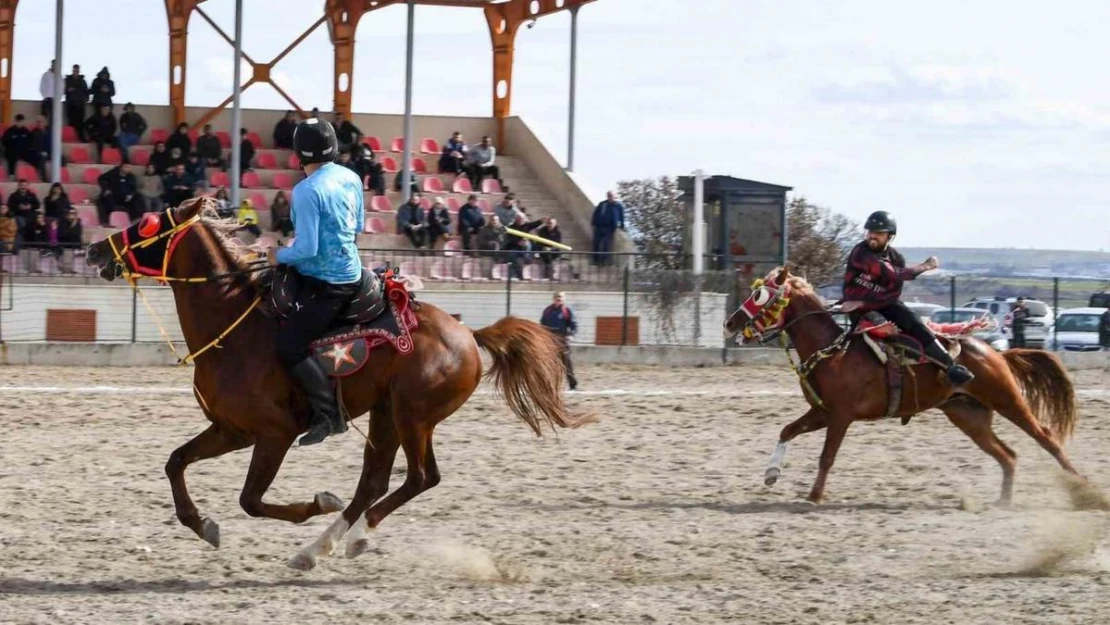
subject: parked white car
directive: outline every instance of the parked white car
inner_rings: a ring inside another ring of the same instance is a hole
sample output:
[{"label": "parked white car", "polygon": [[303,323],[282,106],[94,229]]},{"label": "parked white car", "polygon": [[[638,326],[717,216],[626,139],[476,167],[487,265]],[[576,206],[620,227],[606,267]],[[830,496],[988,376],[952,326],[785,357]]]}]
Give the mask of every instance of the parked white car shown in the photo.
[{"label": "parked white car", "polygon": [[[1029,312],[1025,327],[1025,339],[1027,347],[1038,348],[1045,346],[1054,321],[1054,314],[1050,306],[1040,300],[1026,299],[1025,304]],[[1016,298],[976,298],[964,305],[965,307],[983,309],[991,314],[1005,331],[1008,337],[1012,338],[1012,319],[1011,312],[1016,302]]]},{"label": "parked white car", "polygon": [[1063,310],[1056,319],[1055,335],[1048,336],[1048,348],[1054,351],[1100,351],[1098,328],[1101,318],[1107,312],[1107,308],[1087,307]]}]

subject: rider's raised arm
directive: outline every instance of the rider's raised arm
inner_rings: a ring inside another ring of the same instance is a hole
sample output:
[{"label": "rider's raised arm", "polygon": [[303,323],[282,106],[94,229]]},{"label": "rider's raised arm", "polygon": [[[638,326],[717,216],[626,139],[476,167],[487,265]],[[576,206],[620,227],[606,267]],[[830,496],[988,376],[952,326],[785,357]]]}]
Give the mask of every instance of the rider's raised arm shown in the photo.
[{"label": "rider's raised arm", "polygon": [[292,246],[278,249],[276,256],[277,261],[282,264],[294,264],[300,261],[312,258],[317,255],[319,243],[320,201],[317,195],[313,189],[299,186],[294,189],[292,207],[294,214],[295,239]]}]

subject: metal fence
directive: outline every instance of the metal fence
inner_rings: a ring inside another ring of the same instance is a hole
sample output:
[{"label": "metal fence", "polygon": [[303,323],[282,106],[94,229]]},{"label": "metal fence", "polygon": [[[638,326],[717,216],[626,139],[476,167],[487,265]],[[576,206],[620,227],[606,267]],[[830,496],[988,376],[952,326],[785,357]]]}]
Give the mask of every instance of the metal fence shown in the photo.
[{"label": "metal fence", "polygon": [[[399,267],[402,273],[421,277],[424,285],[417,298],[438,305],[473,327],[481,327],[509,314],[537,319],[556,291],[563,291],[580,324],[576,343],[595,345],[664,345],[727,348],[720,331],[721,323],[747,294],[752,279],[764,274],[764,267],[739,265],[735,271],[708,271],[695,276],[691,257],[678,254],[613,254],[601,256],[576,251],[546,257],[535,254],[513,255],[403,249],[360,249],[365,265]],[[19,255],[0,255],[4,270],[0,275],[0,342],[58,340],[80,335],[95,341],[128,342],[160,341],[162,337],[151,315],[126,285],[105,283],[85,264],[80,251],[58,256],[26,250]],[[1035,315],[1027,334],[1031,346],[1070,348],[1054,340],[1061,330],[1056,320],[1064,310],[1089,306],[1092,294],[1107,291],[1108,281],[1075,277],[954,275],[921,277],[905,284],[903,300],[925,310],[971,307],[995,315],[1003,329],[1014,298],[1022,296],[1048,308],[1052,315]],[[176,340],[181,339],[169,288],[145,287],[153,308]],[[80,323],[63,312],[77,310],[93,311],[94,328],[75,329],[64,325]],[[839,299],[840,285],[818,286],[818,290],[828,301]]]}]

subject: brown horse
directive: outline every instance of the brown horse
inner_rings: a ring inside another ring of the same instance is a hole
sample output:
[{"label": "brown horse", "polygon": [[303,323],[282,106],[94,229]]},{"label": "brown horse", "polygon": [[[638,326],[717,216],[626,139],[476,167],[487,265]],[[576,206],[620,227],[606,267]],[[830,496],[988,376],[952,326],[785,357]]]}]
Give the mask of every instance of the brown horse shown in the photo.
[{"label": "brown horse", "polygon": [[[306,503],[276,504],[263,499],[295,438],[307,429],[308,407],[297,387],[277,361],[275,342],[278,320],[259,311],[258,251],[240,245],[230,234],[237,226],[216,218],[214,201],[203,197],[157,215],[152,214],[88,248],[86,261],[109,280],[121,273],[131,280],[143,275],[171,284],[184,339],[195,360],[194,392],[210,426],[171,454],[165,469],[170,482],[178,520],[212,545],[219,547],[219,528],[213,520],[201,516],[187,492],[184,473],[189,464],[254,445],[253,454],[239,502],[248,515],[300,523],[314,516],[344,510],[329,532],[325,550],[319,541],[289,563],[307,569],[334,547],[336,527],[350,528],[362,516],[366,527],[376,527],[388,514],[441,480],[432,447],[433,428],[466,402],[483,378],[479,346],[492,356],[490,374],[513,412],[540,436],[543,426],[578,427],[588,418],[571,416],[560,397],[564,374],[558,340],[535,322],[509,317],[473,332],[434,305],[413,302],[419,325],[411,334],[414,350],[403,356],[387,346],[372,351],[364,369],[344,379],[340,397],[351,419],[370,412],[371,418],[361,477],[351,503],[345,508],[336,496],[322,492]],[[394,459],[400,445],[407,460],[407,478],[399,488],[385,497]],[[347,552],[352,557],[367,547],[360,535]]]},{"label": "brown horse", "polygon": [[982,341],[969,336],[960,336],[958,362],[972,370],[976,378],[963,388],[954,390],[939,367],[929,363],[908,366],[909,387],[890,415],[887,369],[863,340],[845,333],[806,281],[791,275],[786,268],[777,268],[752,286],[752,294],[725,322],[726,337],[742,333],[746,340],[766,339],[785,332],[803,364],[798,372],[802,389],[811,409],[783,429],[764,479],[768,486],[777,481],[788,442],[801,434],[827,428],[817,479],[808,497],[815,504],[823,499],[826,479],[851,422],[899,415],[904,420],[929,408],[940,408],[950,421],[1002,466],[1003,476],[1000,504],[1011,502],[1016,455],[992,430],[992,415],[996,411],[1030,435],[1069,473],[1077,474],[1060,446],[1072,434],[1077,419],[1075,391],[1057,356],[1038,350],[1009,350],[1001,354]]}]

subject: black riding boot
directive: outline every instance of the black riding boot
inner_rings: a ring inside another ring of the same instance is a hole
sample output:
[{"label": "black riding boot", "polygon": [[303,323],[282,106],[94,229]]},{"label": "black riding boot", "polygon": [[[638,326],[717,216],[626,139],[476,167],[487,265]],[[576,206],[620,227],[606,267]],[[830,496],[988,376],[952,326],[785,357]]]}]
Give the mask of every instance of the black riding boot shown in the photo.
[{"label": "black riding boot", "polygon": [[968,383],[974,379],[974,375],[966,367],[955,363],[951,356],[937,340],[934,340],[925,344],[925,350],[928,356],[942,363],[946,368],[946,373],[951,383],[955,386],[961,386]]},{"label": "black riding boot", "polygon": [[311,409],[311,418],[308,433],[298,440],[301,446],[322,442],[328,435],[344,433],[347,429],[347,425],[338,408],[337,399],[327,375],[315,358],[310,356],[293,367],[291,372],[301,385]]}]

